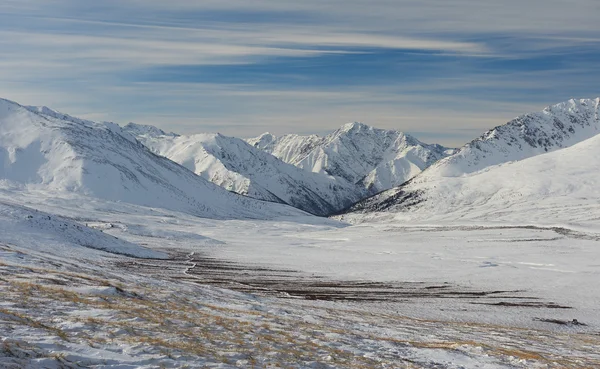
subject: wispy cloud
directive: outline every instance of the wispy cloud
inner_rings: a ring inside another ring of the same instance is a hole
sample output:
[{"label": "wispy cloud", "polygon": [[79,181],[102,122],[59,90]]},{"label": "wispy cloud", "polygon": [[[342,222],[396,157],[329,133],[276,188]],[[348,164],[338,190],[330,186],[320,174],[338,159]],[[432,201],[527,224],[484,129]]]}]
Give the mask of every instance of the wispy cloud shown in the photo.
[{"label": "wispy cloud", "polygon": [[99,119],[153,123],[167,129],[186,131],[219,131],[229,134],[253,135],[265,130],[276,132],[324,132],[354,119],[386,128],[405,129],[453,145],[468,140],[473,132],[491,127],[524,112],[572,97],[599,95],[596,69],[600,56],[599,24],[600,4],[597,0],[507,0],[500,2],[468,0],[445,1],[383,0],[367,2],[356,0],[306,1],[256,0],[172,0],[107,0],[96,2],[73,0],[7,0],[0,2],[0,95],[30,104],[47,104],[70,113]]}]

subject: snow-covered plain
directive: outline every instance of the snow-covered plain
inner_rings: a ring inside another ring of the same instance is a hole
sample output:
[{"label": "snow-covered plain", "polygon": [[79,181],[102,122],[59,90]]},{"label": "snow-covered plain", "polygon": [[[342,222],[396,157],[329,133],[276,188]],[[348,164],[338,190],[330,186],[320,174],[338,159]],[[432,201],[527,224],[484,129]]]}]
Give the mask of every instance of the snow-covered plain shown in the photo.
[{"label": "snow-covered plain", "polygon": [[[341,217],[362,222],[354,225],[335,219],[319,218],[280,204],[265,203],[227,192],[175,163],[155,155],[116,125],[83,121],[43,108],[31,108],[0,100],[0,310],[0,368],[155,368],[159,367],[412,368],[600,368],[600,232],[596,159],[600,137],[590,135],[543,155],[525,155],[522,160],[474,170],[436,182],[435,167],[420,174],[434,204],[376,215],[362,212]],[[576,101],[565,106],[580,109]],[[177,195],[189,191],[183,201]],[[194,206],[206,200],[207,207]]]},{"label": "snow-covered plain", "polygon": [[[3,298],[0,305],[0,330],[3,342],[0,364],[9,367],[158,367],[303,367],[328,368],[347,367],[502,368],[593,367],[599,365],[600,291],[595,283],[600,276],[598,234],[488,223],[472,225],[367,224],[352,226],[332,220],[305,216],[266,221],[202,219],[188,214],[90,198],[78,195],[49,198],[33,191],[17,194],[7,189],[0,191],[0,201],[18,203],[45,213],[52,211],[55,219],[69,219],[87,230],[154,252],[168,255],[179,262],[166,264],[156,258],[149,261],[97,250],[93,245],[77,245],[64,230],[62,243],[60,226],[47,242],[34,242],[28,234],[12,232],[10,240],[1,242],[0,277]],[[250,294],[210,286],[206,275],[195,275],[192,270],[200,268],[191,256],[198,255],[272,269],[274,275],[286,274],[291,287],[301,281],[381,281],[400,283],[394,298],[372,301],[339,301],[313,300],[291,294],[273,293],[261,281],[248,282],[243,271],[229,282],[234,290],[244,289],[243,283],[259,286]],[[571,325],[573,318],[586,325]],[[10,231],[3,227],[3,240]],[[140,250],[139,257],[151,256]]]}]

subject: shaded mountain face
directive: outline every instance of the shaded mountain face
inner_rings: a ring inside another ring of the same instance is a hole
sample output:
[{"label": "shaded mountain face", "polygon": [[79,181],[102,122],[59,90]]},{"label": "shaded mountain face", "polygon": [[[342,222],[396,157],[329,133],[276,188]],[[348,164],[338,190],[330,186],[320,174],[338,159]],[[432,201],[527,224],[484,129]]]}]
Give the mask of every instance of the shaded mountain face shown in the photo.
[{"label": "shaded mountain face", "polygon": [[437,161],[453,153],[453,150],[437,145],[426,144],[409,135],[397,131],[377,129],[361,123],[349,123],[324,138],[314,135],[309,136],[289,135],[276,137],[268,133],[246,141],[253,146],[267,152],[286,162],[310,172],[321,173],[342,178],[366,189],[370,195],[399,185],[413,177]]},{"label": "shaded mountain face", "polygon": [[136,138],[157,154],[164,156],[182,165],[207,180],[233,192],[259,199],[287,204],[316,215],[327,215],[340,210],[363,198],[366,194],[365,190],[341,178],[336,178],[323,173],[310,173],[284,162],[269,154],[250,145],[241,139],[215,134],[199,134],[184,136],[163,134],[152,128],[141,129],[137,126],[130,130],[131,124],[124,129],[137,134]]},{"label": "shaded mountain face", "polygon": [[183,167],[161,156],[154,154],[130,134],[114,123],[99,123],[78,119],[46,108],[26,107],[7,100],[0,100],[0,185],[20,186],[25,190],[48,191],[49,196],[58,192],[73,192],[106,200],[123,202],[184,212],[198,216],[214,218],[252,218],[265,219],[279,216],[302,215],[301,211],[283,205],[268,203],[245,197],[229,192],[209,182]]},{"label": "shaded mountain face", "polygon": [[491,214],[496,210],[499,217],[502,210],[522,208],[522,204],[537,209],[545,202],[552,203],[554,213],[547,213],[551,217],[581,202],[594,208],[600,195],[593,184],[600,183],[598,160],[600,153],[600,138],[599,99],[571,100],[548,107],[542,111],[521,116],[502,126],[496,127],[461,148],[453,155],[436,163],[404,185],[384,192],[356,204],[347,211],[359,218],[372,218],[378,213],[405,213],[424,217],[460,212],[469,217],[475,214]]}]

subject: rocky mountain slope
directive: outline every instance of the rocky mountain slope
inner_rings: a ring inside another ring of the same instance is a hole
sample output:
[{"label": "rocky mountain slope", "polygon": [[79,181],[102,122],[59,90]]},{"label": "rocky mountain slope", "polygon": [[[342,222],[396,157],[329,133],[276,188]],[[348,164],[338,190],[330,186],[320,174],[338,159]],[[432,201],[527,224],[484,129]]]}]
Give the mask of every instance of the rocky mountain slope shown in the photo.
[{"label": "rocky mountain slope", "polygon": [[400,185],[437,161],[451,154],[453,150],[437,145],[431,145],[423,143],[411,136],[398,131],[377,129],[361,123],[349,123],[323,138],[315,135],[308,136],[288,135],[277,137],[267,133],[255,138],[247,140],[250,144],[275,156],[286,162],[310,172],[323,173],[343,178],[364,188],[372,194]]},{"label": "rocky mountain slope", "polygon": [[376,213],[390,213],[405,212],[410,215],[428,217],[441,214],[460,213],[468,217],[484,214],[489,216],[512,213],[515,208],[539,209],[546,203],[554,204],[549,218],[576,205],[583,211],[588,211],[593,208],[597,213],[597,200],[600,196],[595,184],[600,183],[598,160],[600,156],[600,138],[599,99],[571,100],[548,107],[542,111],[521,116],[506,124],[493,129],[459,149],[457,153],[438,162],[404,185],[379,194],[356,204],[348,211],[360,217],[370,218]]},{"label": "rocky mountain slope", "polygon": [[137,134],[136,138],[157,154],[164,156],[178,163],[206,179],[228,190],[244,195],[263,200],[284,203],[317,215],[327,215],[340,210],[363,198],[367,193],[360,187],[348,182],[342,178],[338,178],[322,173],[311,173],[302,170],[250,145],[241,139],[215,134],[199,134],[184,136],[161,134],[157,134],[156,128],[129,124],[124,129]]},{"label": "rocky mountain slope", "polygon": [[48,196],[57,193],[73,192],[103,199],[185,212],[203,217],[220,218],[270,218],[279,216],[300,215],[304,213],[290,207],[255,200],[229,192],[196,175],[185,168],[163,157],[154,154],[132,136],[113,123],[97,123],[79,119],[45,108],[25,107],[7,100],[0,100],[0,186],[20,186],[24,190],[48,191]]}]

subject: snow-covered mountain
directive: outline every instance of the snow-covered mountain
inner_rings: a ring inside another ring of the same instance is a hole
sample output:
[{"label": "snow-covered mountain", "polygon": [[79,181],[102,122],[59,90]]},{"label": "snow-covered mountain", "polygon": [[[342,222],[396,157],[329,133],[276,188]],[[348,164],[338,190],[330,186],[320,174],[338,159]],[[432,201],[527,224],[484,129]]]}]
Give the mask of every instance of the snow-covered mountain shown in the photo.
[{"label": "snow-covered mountain", "polygon": [[0,99],[0,186],[20,186],[25,190],[48,191],[48,195],[59,192],[72,192],[104,199],[185,212],[199,216],[217,218],[270,218],[278,216],[301,215],[301,211],[282,205],[264,202],[231,193],[209,182],[176,163],[153,153],[130,134],[114,123],[99,123],[78,119],[46,108],[26,107],[7,100]]},{"label": "snow-covered mountain", "polygon": [[148,136],[152,137],[165,136],[176,137],[180,135],[172,132],[168,133],[157,127],[149,125],[144,125],[136,124],[131,122],[126,125],[122,128],[126,131],[137,137],[138,136]]},{"label": "snow-covered mountain", "polygon": [[489,166],[515,160],[519,160],[570,146],[600,133],[600,128],[598,112],[599,98],[590,99],[571,100],[550,106],[539,112],[531,113],[520,116],[504,125],[496,127],[459,149],[456,154],[434,165],[432,172],[438,171],[445,176],[457,176],[467,173],[471,173]]},{"label": "snow-covered mountain", "polygon": [[600,138],[599,99],[593,99],[571,100],[548,107],[540,112],[523,115],[506,124],[493,129],[464,146],[455,154],[435,164],[402,186],[380,193],[353,206],[349,211],[357,214],[406,212],[414,216],[421,215],[425,217],[443,214],[460,213],[471,218],[477,214],[510,214],[517,208],[543,209],[544,204],[555,204],[551,211],[545,210],[549,219],[577,204],[588,210],[592,209],[599,215],[597,185],[600,181]]},{"label": "snow-covered mountain", "polygon": [[301,163],[303,159],[307,156],[322,143],[324,139],[317,135],[305,135],[289,134],[279,137],[273,135],[267,132],[255,138],[245,140],[251,145],[259,149],[267,152],[275,156],[285,162],[297,166]]},{"label": "snow-covered mountain", "polygon": [[250,144],[275,156],[286,162],[310,172],[323,173],[342,178],[365,188],[371,194],[397,186],[413,177],[437,161],[453,153],[453,150],[437,145],[431,145],[423,143],[411,136],[398,131],[378,129],[359,123],[349,123],[332,133],[324,137],[313,135],[308,136],[290,135],[279,137],[266,133],[256,138],[247,140]]},{"label": "snow-covered mountain", "polygon": [[317,215],[327,215],[340,210],[363,198],[367,193],[360,187],[352,184],[341,178],[337,178],[321,173],[311,173],[302,170],[250,145],[241,139],[215,134],[199,134],[184,136],[172,134],[168,135],[154,127],[128,124],[124,129],[136,135],[137,139],[157,154],[164,156],[178,163],[206,179],[228,190],[244,195],[263,200],[284,203]]}]

